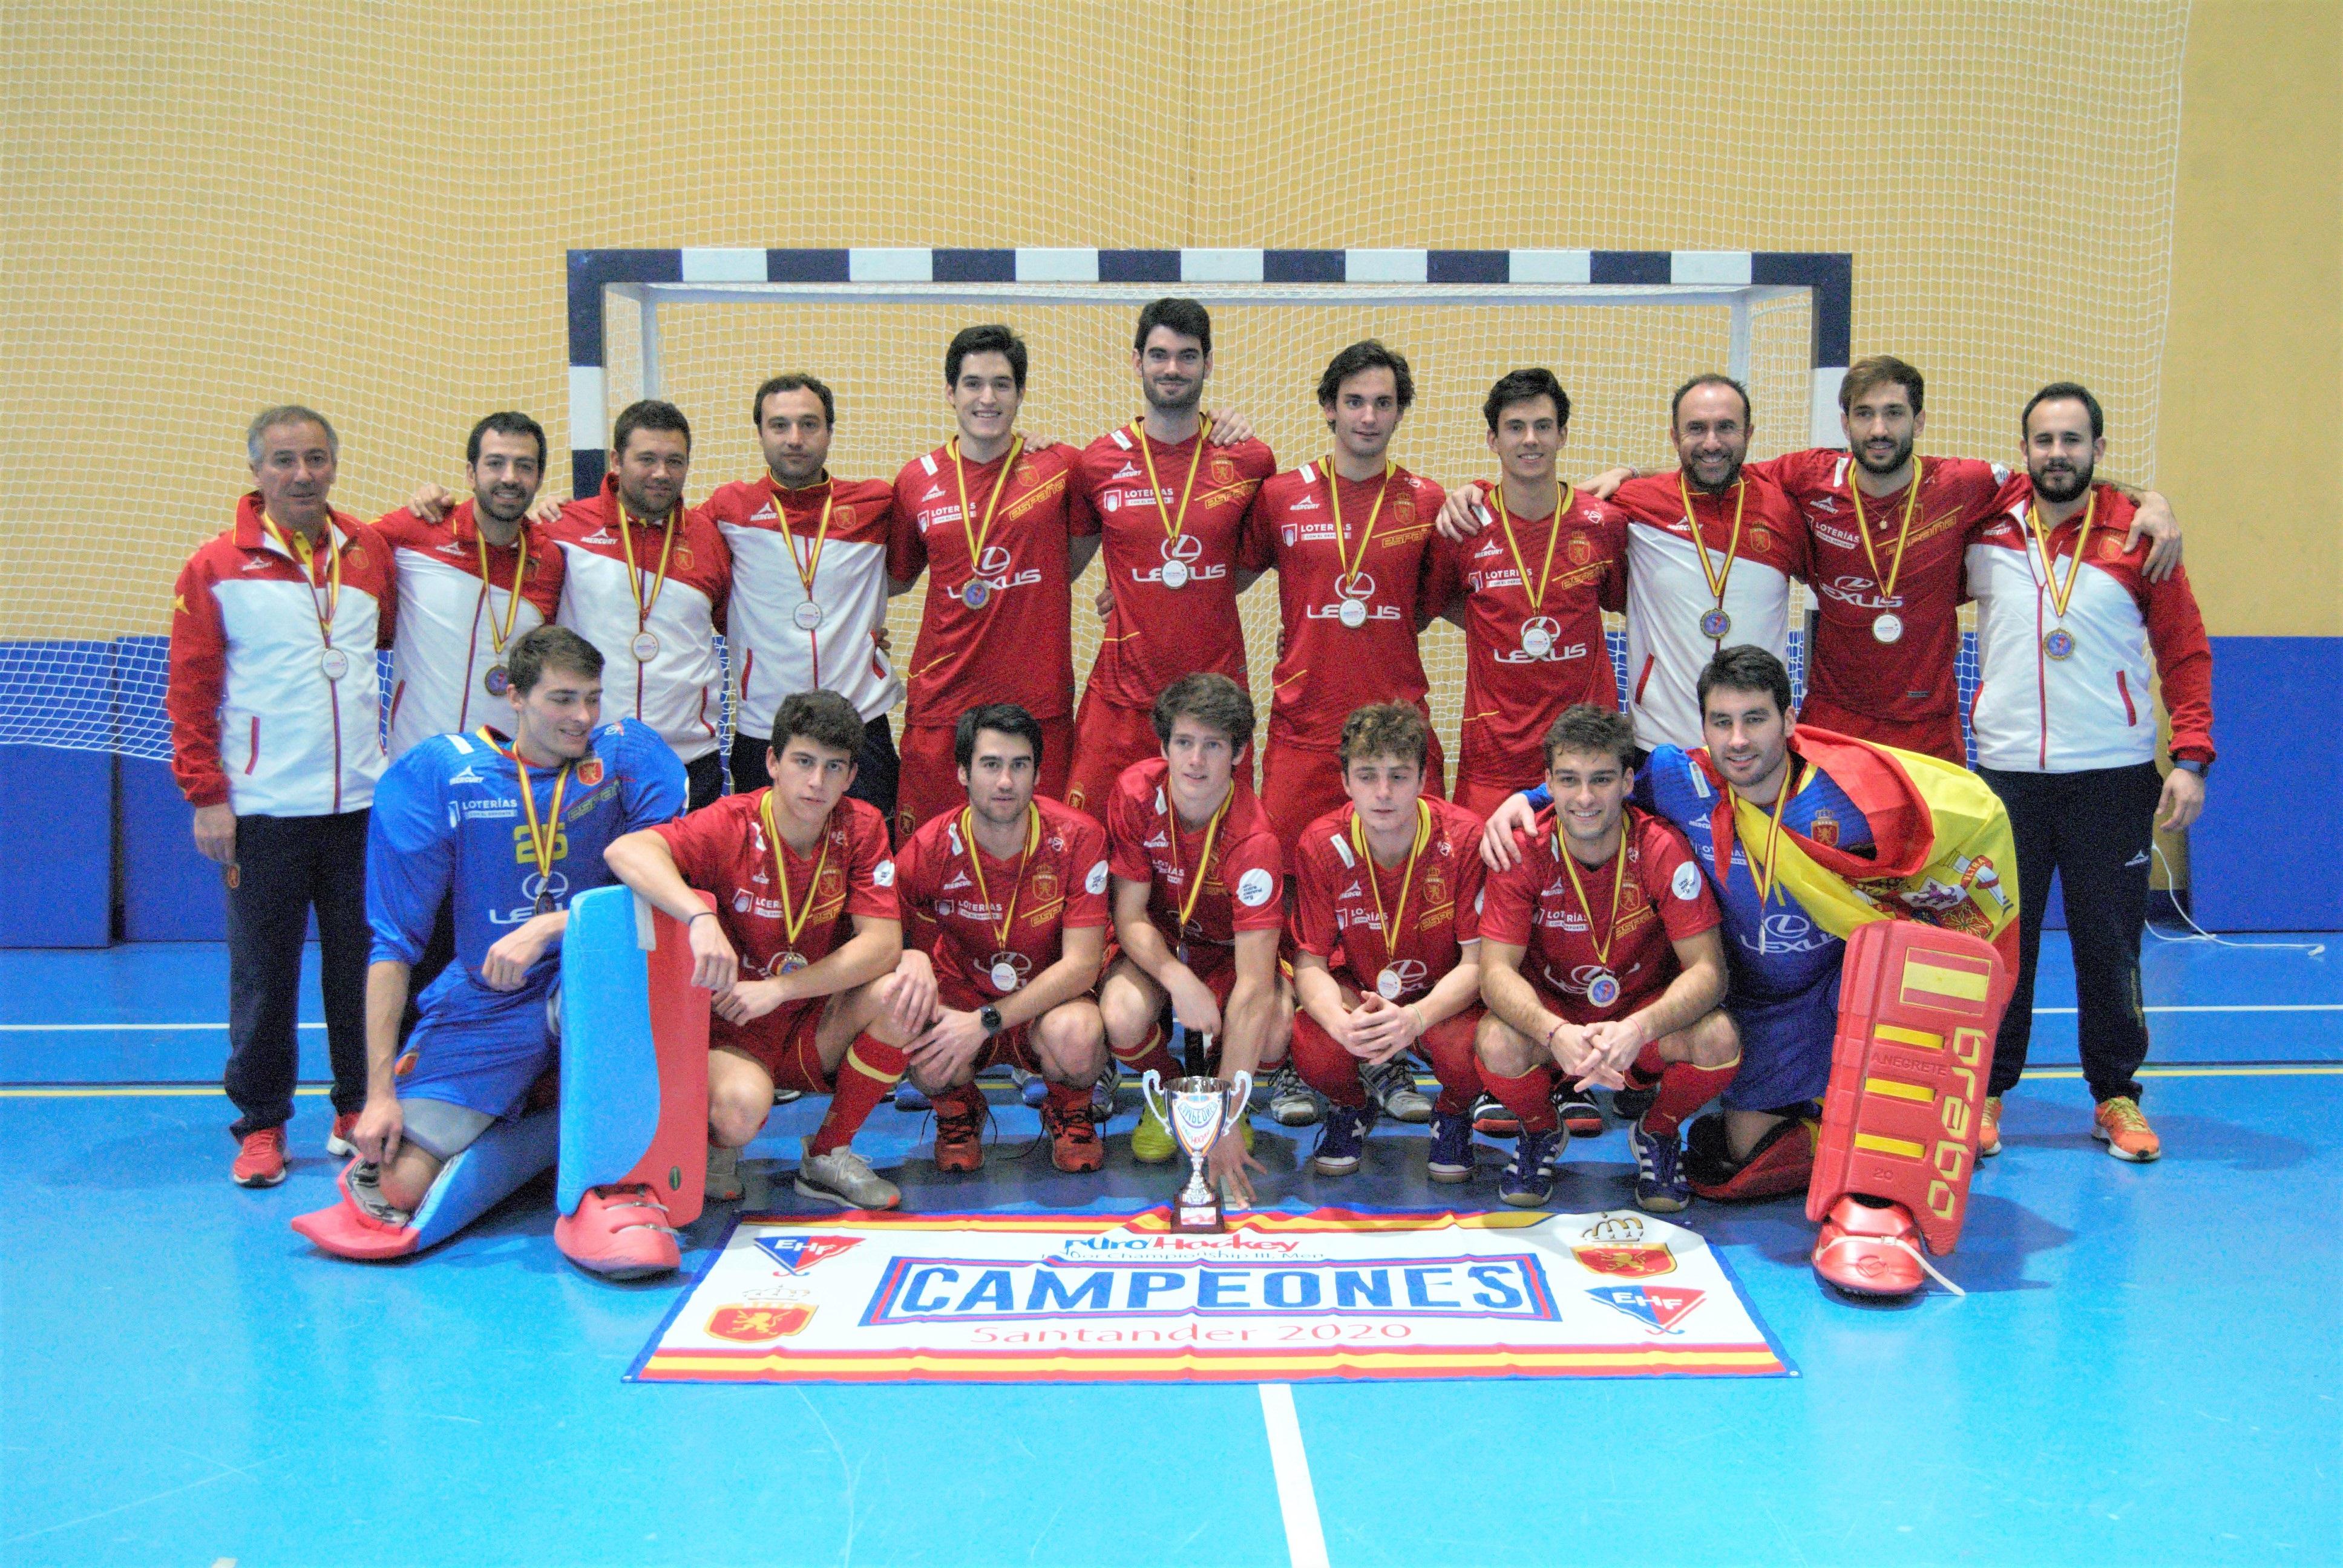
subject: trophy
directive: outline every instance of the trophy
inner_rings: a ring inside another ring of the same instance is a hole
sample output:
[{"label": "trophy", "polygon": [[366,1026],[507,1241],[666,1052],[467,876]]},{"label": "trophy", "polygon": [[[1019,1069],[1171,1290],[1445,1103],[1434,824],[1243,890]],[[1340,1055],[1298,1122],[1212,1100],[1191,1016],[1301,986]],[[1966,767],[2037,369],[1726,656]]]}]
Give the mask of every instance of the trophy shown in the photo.
[{"label": "trophy", "polygon": [[1222,1138],[1233,1131],[1248,1108],[1252,1083],[1250,1072],[1237,1071],[1232,1081],[1194,1075],[1175,1079],[1166,1087],[1151,1069],[1141,1077],[1142,1096],[1150,1110],[1165,1120],[1178,1143],[1190,1156],[1192,1171],[1173,1206],[1172,1231],[1181,1233],[1219,1233],[1225,1230],[1221,1196],[1205,1179],[1207,1156]]}]

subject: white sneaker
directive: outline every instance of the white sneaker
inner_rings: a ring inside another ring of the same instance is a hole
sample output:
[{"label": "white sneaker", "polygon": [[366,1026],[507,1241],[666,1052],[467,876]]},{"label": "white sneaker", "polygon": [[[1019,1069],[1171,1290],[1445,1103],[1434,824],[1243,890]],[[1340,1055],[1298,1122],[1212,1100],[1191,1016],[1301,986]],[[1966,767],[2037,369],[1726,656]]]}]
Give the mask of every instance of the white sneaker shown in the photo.
[{"label": "white sneaker", "polygon": [[1268,1107],[1274,1121],[1285,1126],[1304,1126],[1318,1122],[1321,1115],[1321,1108],[1316,1095],[1301,1078],[1289,1060],[1275,1069],[1267,1084]]},{"label": "white sneaker", "polygon": [[893,1209],[901,1201],[900,1189],[876,1175],[866,1161],[850,1147],[840,1147],[823,1154],[808,1154],[800,1163],[794,1188],[799,1194],[849,1209],[873,1210]]},{"label": "white sneaker", "polygon": [[706,1170],[705,1196],[708,1201],[729,1201],[739,1199],[744,1191],[739,1171],[739,1150],[712,1144],[709,1146]]},{"label": "white sneaker", "polygon": [[1102,1128],[1115,1118],[1119,1088],[1122,1076],[1121,1062],[1111,1055],[1093,1087],[1091,1098],[1092,1120],[1094,1126]]},{"label": "white sneaker", "polygon": [[1413,1074],[1403,1061],[1395,1059],[1363,1068],[1361,1072],[1370,1094],[1376,1100],[1386,1116],[1403,1123],[1423,1123],[1431,1121],[1434,1108],[1433,1101],[1418,1090]]}]

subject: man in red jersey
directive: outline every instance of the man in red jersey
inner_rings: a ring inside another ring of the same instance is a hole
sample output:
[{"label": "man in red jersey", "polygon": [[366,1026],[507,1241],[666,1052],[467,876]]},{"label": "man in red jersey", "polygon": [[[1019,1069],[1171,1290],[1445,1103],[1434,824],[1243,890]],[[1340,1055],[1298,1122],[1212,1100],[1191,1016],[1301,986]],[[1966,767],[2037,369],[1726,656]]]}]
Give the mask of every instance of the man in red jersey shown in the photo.
[{"label": "man in red jersey", "polygon": [[659,733],[686,764],[691,806],[702,807],[721,794],[723,759],[717,747],[724,689],[713,639],[725,629],[730,578],[729,553],[715,524],[683,505],[692,441],[689,422],[672,404],[646,398],[623,410],[613,427],[612,468],[598,495],[566,505],[548,531],[565,555],[565,578],[558,620],[598,647],[606,660],[605,720],[637,717]]},{"label": "man in red jersey", "polygon": [[1227,426],[1202,414],[1202,397],[1212,367],[1212,325],[1204,307],[1192,299],[1163,297],[1141,310],[1134,339],[1133,364],[1147,407],[1144,417],[1094,440],[1084,452],[1078,477],[1101,541],[1110,606],[1101,646],[1077,715],[1075,752],[1065,799],[1079,809],[1101,808],[1124,769],[1160,753],[1151,718],[1154,698],[1173,679],[1199,669],[1216,672],[1250,686],[1237,599],[1260,574],[1242,564],[1242,523],[1256,489],[1276,468],[1268,446],[1251,437],[1222,444]]},{"label": "man in red jersey", "polygon": [[898,759],[887,717],[904,689],[880,640],[886,625],[892,490],[886,481],[833,478],[825,467],[837,418],[831,388],[809,375],[780,375],[762,382],[752,398],[752,418],[769,473],[719,487],[698,510],[719,528],[731,557],[734,586],[727,637],[737,692],[729,773],[734,793],[767,787],[766,742],[779,703],[789,693],[818,689],[837,690],[862,713],[866,732],[850,795],[875,806],[891,825],[897,798]]},{"label": "man in red jersey", "polygon": [[1016,701],[1041,721],[1047,741],[1039,792],[1055,799],[1064,796],[1071,747],[1071,583],[1085,568],[1098,543],[1086,500],[1072,481],[1081,453],[1061,443],[1030,449],[1014,427],[1027,377],[1027,345],[1005,325],[968,327],[952,339],[944,359],[946,397],[960,427],[953,440],[904,466],[895,480],[889,563],[890,594],[907,591],[924,569],[930,578],[911,662],[896,823],[900,838],[962,800],[954,780],[952,742],[959,714],[990,701]]},{"label": "man in red jersey", "polygon": [[[1202,671],[1176,680],[1159,696],[1152,713],[1162,755],[1127,769],[1110,801],[1107,814],[1115,928],[1121,950],[1099,990],[1109,1049],[1133,1071],[1157,1070],[1167,1081],[1182,1070],[1168,1051],[1161,1019],[1167,1001],[1178,1024],[1220,1043],[1219,1076],[1272,1067],[1284,1059],[1292,1020],[1292,997],[1278,970],[1284,862],[1275,836],[1252,789],[1236,771],[1253,728],[1252,701],[1226,676]],[[1249,1119],[1242,1145],[1224,1138],[1211,1155],[1211,1173],[1243,1202],[1251,1202]],[[1162,1119],[1147,1110],[1132,1139],[1133,1158],[1151,1163],[1170,1160],[1175,1144]]]},{"label": "man in red jersey", "polygon": [[1093,997],[1104,949],[1109,875],[1105,832],[1093,819],[1034,793],[1045,741],[1038,723],[1019,706],[1003,703],[970,709],[956,727],[955,753],[966,806],[931,819],[906,840],[898,856],[898,892],[907,926],[902,971],[938,998],[931,1022],[909,1046],[909,1076],[935,1107],[937,1165],[945,1171],[973,1171],[982,1165],[981,1126],[987,1106],[975,1075],[998,1061],[1043,1077],[1049,1089],[1040,1111],[1057,1170],[1097,1171],[1103,1157],[1091,1115],[1091,1092],[1106,1062],[1102,1022]]},{"label": "man in red jersey", "polygon": [[[1258,492],[1248,524],[1246,566],[1278,568],[1282,630],[1263,777],[1262,802],[1288,855],[1304,827],[1344,800],[1337,753],[1343,719],[1361,705],[1403,701],[1429,716],[1417,632],[1453,598],[1456,582],[1454,554],[1433,531],[1444,496],[1439,485],[1400,467],[1387,457],[1388,445],[1413,399],[1413,376],[1404,357],[1373,339],[1352,345],[1334,357],[1319,381],[1318,402],[1334,439],[1331,457],[1268,479]],[[1428,750],[1427,789],[1443,794],[1443,759],[1435,735]]]},{"label": "man in red jersey", "polygon": [[1330,1102],[1312,1167],[1321,1175],[1343,1175],[1358,1170],[1378,1101],[1391,1100],[1369,1078],[1411,1078],[1403,1059],[1412,1049],[1430,1063],[1442,1089],[1434,1107],[1428,1172],[1434,1182],[1465,1182],[1473,1171],[1471,1107],[1482,1086],[1473,1045],[1480,1022],[1479,920],[1483,871],[1478,852],[1483,824],[1467,809],[1421,793],[1430,729],[1414,707],[1393,702],[1360,709],[1344,724],[1339,758],[1349,804],[1317,819],[1303,834],[1295,859],[1294,989],[1302,1010],[1294,1020],[1292,1055],[1302,1079]]},{"label": "man in red jersey", "polygon": [[927,1024],[934,997],[899,971],[900,927],[885,823],[868,803],[847,799],[864,729],[858,710],[839,693],[811,691],[783,699],[773,724],[768,789],[724,798],[679,819],[616,839],[605,856],[618,879],[690,929],[695,983],[715,991],[709,1076],[711,1197],[738,1197],[737,1151],[755,1139],[773,1107],[775,1086],[834,1096],[827,1115],[809,1142],[794,1184],[799,1194],[853,1210],[894,1208],[901,1195],[851,1149],[851,1138],[905,1070],[905,1045]]},{"label": "man in red jersey", "polygon": [[1536,1208],[1548,1201],[1563,1135],[1550,1101],[1555,1068],[1584,1087],[1636,1084],[1657,1090],[1652,1106],[1629,1130],[1638,1165],[1636,1201],[1650,1212],[1678,1212],[1691,1201],[1680,1161],[1682,1121],[1731,1084],[1739,1060],[1738,1036],[1719,1005],[1728,982],[1719,910],[1685,838],[1667,821],[1625,805],[1633,786],[1634,730],[1617,711],[1582,704],[1558,717],[1544,741],[1554,805],[1517,843],[1513,865],[1489,875],[1483,915],[1483,994],[1490,1013],[1477,1040],[1484,1082],[1520,1121],[1522,1131],[1500,1191],[1506,1203]]},{"label": "man in red jersey", "polygon": [[1466,632],[1467,665],[1455,803],[1483,819],[1514,790],[1533,786],[1543,774],[1542,737],[1560,711],[1582,701],[1610,709],[1619,706],[1616,679],[1604,639],[1602,611],[1624,608],[1625,524],[1623,515],[1558,480],[1557,461],[1567,437],[1571,400],[1551,371],[1532,367],[1511,372],[1495,382],[1483,404],[1489,446],[1503,470],[1500,487],[1485,491],[1481,507],[1487,526],[1457,553],[1462,590],[1444,613]]},{"label": "man in red jersey", "polygon": [[509,683],[505,654],[511,642],[556,616],[564,578],[563,554],[528,514],[541,482],[548,449],[542,427],[527,414],[498,411],[477,422],[467,441],[467,474],[473,498],[457,505],[437,487],[375,524],[390,548],[399,583],[399,608],[393,658],[387,752],[394,759],[436,734],[467,731],[480,721],[503,722]]}]

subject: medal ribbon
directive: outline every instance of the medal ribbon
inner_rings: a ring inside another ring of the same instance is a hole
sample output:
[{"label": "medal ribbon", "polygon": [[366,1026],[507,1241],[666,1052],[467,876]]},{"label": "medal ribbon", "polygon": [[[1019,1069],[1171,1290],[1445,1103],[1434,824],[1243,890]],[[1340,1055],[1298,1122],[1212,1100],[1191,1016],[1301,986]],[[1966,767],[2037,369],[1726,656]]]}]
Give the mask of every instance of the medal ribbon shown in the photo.
[{"label": "medal ribbon", "polygon": [[814,599],[814,585],[831,518],[835,498],[835,487],[832,481],[827,490],[809,556],[800,558],[797,537],[789,525],[779,486],[773,487],[774,504],[783,537],[799,579],[809,602]]},{"label": "medal ribbon", "polygon": [[1367,882],[1372,890],[1382,927],[1381,932],[1387,965],[1393,962],[1417,859],[1429,839],[1431,814],[1428,804],[1419,797],[1415,835],[1404,867],[1393,914],[1385,916],[1380,884],[1380,867],[1376,863],[1365,839],[1363,822],[1354,806],[1352,817],[1350,839],[1368,866]]},{"label": "medal ribbon", "polygon": [[1025,438],[1021,434],[1013,437],[987,502],[980,524],[971,524],[964,466],[960,455],[958,437],[954,437],[947,447],[954,466],[959,494],[960,519],[969,548],[971,574],[981,576],[980,558],[1007,479],[1022,452]]},{"label": "medal ribbon", "polygon": [[2094,488],[2087,506],[2065,585],[2062,589],[2057,578],[2051,543],[2042,523],[2037,504],[2029,500],[2027,518],[2033,537],[2039,548],[2055,616],[2063,622],[2074,591],[2095,518],[2096,492]]},{"label": "medal ribbon", "polygon": [[768,789],[759,803],[763,828],[771,847],[782,906],[786,951],[796,952],[799,935],[809,921],[818,897],[822,872],[826,869],[830,848],[830,836],[826,824],[821,834],[822,847],[803,907],[792,910],[792,897],[783,840],[776,829],[771,805],[771,790]]},{"label": "medal ribbon", "polygon": [[1131,427],[1145,467],[1155,505],[1169,538],[1175,541],[1183,534],[1185,515],[1192,498],[1202,453],[1208,442],[1212,422],[1206,418],[1201,421],[1188,475],[1181,492],[1179,508],[1176,518],[1165,506],[1149,441],[1141,420],[1134,419]]},{"label": "medal ribbon", "polygon": [[1554,829],[1555,847],[1587,921],[1589,941],[1599,966],[1608,970],[1608,954],[1614,941],[1627,849],[1624,829],[1625,818],[1623,812],[1621,839],[1614,857],[1614,876],[1608,918],[1601,941],[1596,941],[1592,907],[1581,882],[1576,859],[1570,852],[1565,842],[1560,809],[1556,810]]},{"label": "medal ribbon", "polygon": [[499,743],[492,731],[485,726],[478,732],[484,742],[513,762],[517,772],[531,854],[541,879],[548,883],[559,836],[562,803],[571,774],[571,764],[563,762],[558,773],[547,816],[541,820],[537,810],[528,768],[519,753],[517,742],[509,748]]},{"label": "medal ribbon", "polygon": [[1867,520],[1864,515],[1861,485],[1849,481],[1857,522],[1857,531],[1883,599],[1893,599],[1905,554],[1925,471],[1924,460],[1915,457],[1914,475],[1908,492],[1890,567],[1883,578]]},{"label": "medal ribbon", "polygon": [[619,518],[618,532],[628,572],[630,589],[638,607],[638,631],[643,630],[666,583],[680,505],[670,510],[664,521],[664,539],[649,599],[643,595],[640,573],[631,542],[631,528],[635,526],[649,527],[629,516],[622,499],[616,502]]},{"label": "medal ribbon", "polygon": [[1335,540],[1342,574],[1337,585],[1353,581],[1357,575],[1356,567],[1363,564],[1365,554],[1388,492],[1388,486],[1396,466],[1387,459],[1380,487],[1363,532],[1355,556],[1347,553],[1338,477],[1330,457],[1320,461],[1329,487],[1330,505],[1335,521]]},{"label": "medal ribbon", "polygon": [[528,539],[526,518],[518,531],[517,566],[502,625],[498,626],[488,595],[492,583],[485,538],[479,530],[476,514],[475,540],[482,583],[480,608],[486,610],[494,657],[500,658],[517,621],[518,607],[521,599],[521,587],[528,562]]},{"label": "medal ribbon", "polygon": [[[1210,864],[1219,829],[1233,798],[1233,783],[1208,823],[1196,868],[1179,910],[1179,928],[1183,936],[1196,905]],[[1167,799],[1169,823],[1169,851],[1175,869],[1179,869],[1179,847],[1180,829],[1176,806],[1169,806],[1167,787]]]},{"label": "medal ribbon", "polygon": [[[993,926],[997,950],[1009,950],[1018,903],[1031,853],[1038,845],[1040,833],[1039,809],[1028,804],[1029,829],[1005,905],[1002,920]],[[982,865],[982,850],[974,835],[972,807],[963,807],[959,826],[968,850],[980,900],[989,906],[990,900]]]},{"label": "medal ribbon", "polygon": [[1767,903],[1777,862],[1776,855],[1786,802],[1796,788],[1796,764],[1794,757],[1770,815],[1764,861],[1760,862],[1753,845],[1745,843],[1745,850],[1748,852],[1752,879],[1759,895],[1761,913]]},{"label": "medal ribbon", "polygon": [[1563,518],[1574,501],[1574,492],[1567,483],[1561,485],[1540,576],[1533,591],[1523,558],[1513,529],[1512,516],[1504,503],[1502,482],[1490,492],[1495,501],[1500,525],[1514,560],[1523,593],[1528,599],[1530,616],[1540,615],[1551,578],[1552,567]]},{"label": "medal ribbon", "polygon": [[342,558],[329,513],[324,527],[328,578],[324,599],[319,601],[313,551],[306,537],[297,530],[285,530],[264,510],[263,524],[266,533],[297,560],[303,570],[305,584],[310,594],[325,648],[332,648],[331,635],[342,583]]},{"label": "medal ribbon", "polygon": [[1687,520],[1707,583],[1719,610],[1723,609],[1730,573],[1736,558],[1746,495],[1746,478],[1736,480],[1736,498],[1733,526],[1724,554],[1722,571],[1712,568],[1710,557],[1684,473],[1679,469],[1679,487]]}]

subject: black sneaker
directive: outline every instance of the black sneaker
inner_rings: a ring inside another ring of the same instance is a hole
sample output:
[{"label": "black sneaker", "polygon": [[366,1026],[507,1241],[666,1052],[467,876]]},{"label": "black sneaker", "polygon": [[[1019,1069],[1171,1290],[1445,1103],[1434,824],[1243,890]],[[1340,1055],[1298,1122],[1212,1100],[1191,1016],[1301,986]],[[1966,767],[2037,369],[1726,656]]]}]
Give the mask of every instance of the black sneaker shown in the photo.
[{"label": "black sneaker", "polygon": [[1569,1086],[1566,1081],[1560,1081],[1554,1096],[1554,1102],[1563,1128],[1574,1138],[1592,1138],[1600,1136],[1605,1129],[1604,1118],[1590,1092]]}]

